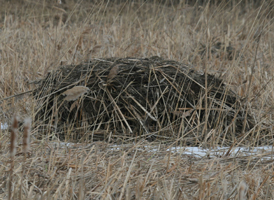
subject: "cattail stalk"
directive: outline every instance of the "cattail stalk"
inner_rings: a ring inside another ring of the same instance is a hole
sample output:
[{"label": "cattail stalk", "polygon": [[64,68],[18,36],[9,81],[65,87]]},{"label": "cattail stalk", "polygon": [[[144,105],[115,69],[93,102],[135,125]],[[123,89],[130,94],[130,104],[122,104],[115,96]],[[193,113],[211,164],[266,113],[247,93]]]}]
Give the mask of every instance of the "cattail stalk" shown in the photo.
[{"label": "cattail stalk", "polygon": [[18,120],[16,115],[13,119],[12,125],[11,128],[11,134],[10,151],[10,163],[11,161],[10,168],[10,175],[8,193],[8,199],[11,200],[12,192],[12,183],[13,175],[14,161],[14,157],[16,153],[17,140],[18,126]]},{"label": "cattail stalk", "polygon": [[26,158],[27,152],[28,152],[30,148],[29,147],[30,134],[31,126],[31,118],[26,118],[24,122],[23,140],[23,145],[24,161],[22,167],[22,174],[20,188],[19,196],[19,200],[23,199],[22,198],[22,192],[23,180],[25,172],[26,166],[25,168]]},{"label": "cattail stalk", "polygon": [[23,153],[26,154],[29,150],[29,145],[31,125],[31,120],[30,118],[26,118],[24,124],[23,142]]},{"label": "cattail stalk", "polygon": [[11,129],[11,136],[10,151],[10,157],[13,158],[15,156],[16,152],[17,141],[18,125],[18,120],[16,116],[15,116],[13,120],[12,126]]}]

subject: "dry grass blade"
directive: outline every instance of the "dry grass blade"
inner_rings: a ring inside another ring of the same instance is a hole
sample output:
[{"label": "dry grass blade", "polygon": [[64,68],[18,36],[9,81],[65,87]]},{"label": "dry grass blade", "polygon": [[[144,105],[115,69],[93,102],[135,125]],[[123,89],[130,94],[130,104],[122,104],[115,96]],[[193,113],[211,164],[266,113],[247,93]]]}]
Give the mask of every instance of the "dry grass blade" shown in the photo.
[{"label": "dry grass blade", "polygon": [[23,152],[25,153],[29,151],[29,145],[31,126],[31,118],[26,118],[24,124],[23,140]]},{"label": "dry grass blade", "polygon": [[119,200],[121,200],[124,194],[124,192],[126,188],[127,183],[129,179],[131,172],[133,168],[135,159],[137,152],[137,150],[136,150],[132,159],[131,163],[127,172],[127,174],[124,181],[121,193],[120,194]]},{"label": "dry grass blade", "polygon": [[157,121],[157,119],[150,114],[138,101],[137,102],[133,96],[129,95],[130,98],[144,111],[152,120]]},{"label": "dry grass blade", "polygon": [[108,90],[107,91],[108,96],[111,101],[112,105],[113,103],[115,107],[119,114],[120,115],[127,126],[130,132],[130,133],[134,133],[133,132],[130,126],[125,118],[124,114],[122,113],[119,107],[113,98]]}]

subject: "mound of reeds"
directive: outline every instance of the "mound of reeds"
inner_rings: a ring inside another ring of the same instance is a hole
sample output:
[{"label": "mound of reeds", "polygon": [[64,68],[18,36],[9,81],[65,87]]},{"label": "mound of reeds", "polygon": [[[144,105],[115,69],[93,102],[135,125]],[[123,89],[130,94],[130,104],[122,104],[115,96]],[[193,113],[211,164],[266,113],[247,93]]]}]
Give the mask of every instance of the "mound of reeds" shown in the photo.
[{"label": "mound of reeds", "polygon": [[149,138],[176,138],[183,137],[192,139],[186,142],[193,144],[193,135],[199,140],[209,136],[213,131],[220,138],[235,140],[244,132],[254,127],[254,121],[246,111],[237,95],[232,91],[219,79],[209,74],[200,73],[181,63],[171,60],[165,60],[159,57],[152,57],[148,58],[112,58],[96,59],[77,65],[60,66],[57,70],[50,73],[40,83],[34,94],[38,100],[36,119],[43,122],[47,128],[53,129],[60,135],[68,134],[73,130],[78,138],[84,135],[89,136],[93,139],[108,139],[110,132],[114,136],[122,136],[128,138],[139,136]]}]

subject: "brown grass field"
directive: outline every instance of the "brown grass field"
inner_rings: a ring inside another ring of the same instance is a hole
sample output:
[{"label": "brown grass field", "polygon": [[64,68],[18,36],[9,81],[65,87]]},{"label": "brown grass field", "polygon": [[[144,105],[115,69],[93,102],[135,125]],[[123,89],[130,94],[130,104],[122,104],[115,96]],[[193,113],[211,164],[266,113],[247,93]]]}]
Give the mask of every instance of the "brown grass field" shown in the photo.
[{"label": "brown grass field", "polygon": [[[13,1],[0,0],[0,119],[2,124],[7,123],[10,128],[0,130],[0,199],[128,199],[168,200],[173,199],[243,199],[274,199],[274,150],[259,151],[255,154],[249,154],[240,151],[235,154],[231,153],[234,147],[241,146],[251,149],[259,145],[257,138],[268,137],[267,141],[261,145],[272,146],[274,141],[273,126],[274,84],[273,80],[274,44],[273,4],[268,1],[262,1],[257,5],[235,1],[222,1],[218,4],[188,5],[183,2],[176,4],[168,4],[140,0],[115,3],[111,1],[81,1],[68,0],[60,5],[54,1],[31,0]],[[35,82],[45,77],[47,73],[58,68],[61,63],[77,64],[86,59],[113,57],[149,57],[157,56],[178,61],[190,66],[199,71],[213,74],[221,79],[242,98],[246,99],[246,107],[252,114],[256,123],[256,131],[245,133],[243,138],[221,153],[213,139],[202,141],[202,147],[210,147],[206,156],[188,154],[183,150],[170,152],[169,148],[178,146],[178,141],[171,142],[138,140],[117,146],[113,143],[103,141],[74,143],[63,143],[52,132],[42,136],[37,129],[39,125],[33,120],[31,131],[29,122],[25,125],[25,129],[17,128],[17,123],[12,121],[15,114],[21,121],[28,117],[34,119],[36,111],[36,101],[31,94],[17,95],[35,89]],[[237,53],[228,59],[229,48],[234,48]],[[254,141],[245,141],[245,136],[252,134]],[[215,48],[218,41],[227,48],[222,49]],[[30,144],[26,143],[27,135],[30,130]],[[202,46],[205,50],[205,55],[201,55]],[[14,143],[17,135],[18,146]]]}]

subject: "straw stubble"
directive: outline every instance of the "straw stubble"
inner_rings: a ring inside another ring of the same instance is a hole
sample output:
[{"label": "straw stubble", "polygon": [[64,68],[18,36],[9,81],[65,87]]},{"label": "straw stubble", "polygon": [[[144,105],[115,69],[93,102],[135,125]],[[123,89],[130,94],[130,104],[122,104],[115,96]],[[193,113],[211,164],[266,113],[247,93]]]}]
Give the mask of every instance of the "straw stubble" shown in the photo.
[{"label": "straw stubble", "polygon": [[29,145],[31,125],[31,118],[26,118],[24,122],[24,126],[23,139],[23,152],[25,153],[29,151]]}]

